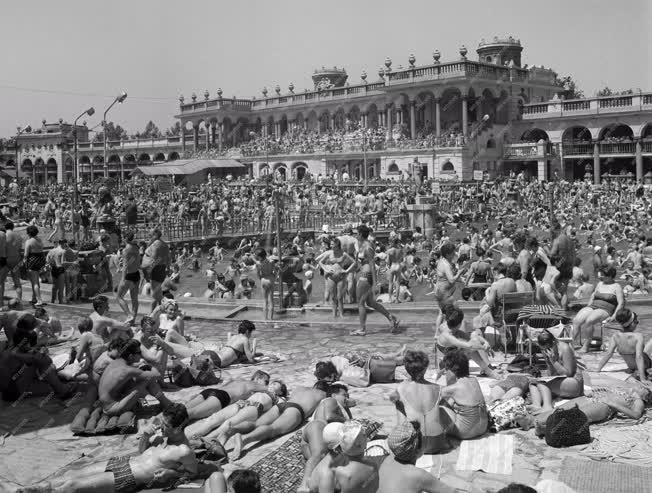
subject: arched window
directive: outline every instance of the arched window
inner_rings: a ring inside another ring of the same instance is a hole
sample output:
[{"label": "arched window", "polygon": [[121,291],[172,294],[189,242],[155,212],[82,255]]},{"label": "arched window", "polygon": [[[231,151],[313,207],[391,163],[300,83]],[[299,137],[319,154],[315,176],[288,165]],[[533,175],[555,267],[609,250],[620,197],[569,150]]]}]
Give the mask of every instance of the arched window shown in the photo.
[{"label": "arched window", "polygon": [[391,161],[393,162],[388,166],[388,174],[398,174],[399,172],[399,168],[395,161]]},{"label": "arched window", "polygon": [[492,58],[491,56],[487,56],[486,59],[486,63],[492,63]]},{"label": "arched window", "polygon": [[496,148],[496,143],[494,139],[493,138],[489,138],[491,139],[488,139],[486,146],[487,149],[492,149]]},{"label": "arched window", "polygon": [[442,172],[446,172],[451,173],[455,171],[454,165],[449,161],[446,161],[442,166]]}]

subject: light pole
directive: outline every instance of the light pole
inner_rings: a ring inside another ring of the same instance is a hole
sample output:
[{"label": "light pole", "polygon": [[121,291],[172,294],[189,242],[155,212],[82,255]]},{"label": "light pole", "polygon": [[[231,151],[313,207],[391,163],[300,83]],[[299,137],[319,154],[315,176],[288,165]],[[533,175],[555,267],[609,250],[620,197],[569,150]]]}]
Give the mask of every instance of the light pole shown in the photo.
[{"label": "light pole", "polygon": [[23,128],[17,126],[17,131],[15,143],[15,165],[16,181],[19,177],[19,152],[18,137],[22,134],[26,132],[31,132],[32,128],[29,124]]},{"label": "light pole", "polygon": [[95,113],[94,107],[90,107],[90,108],[86,110],[75,119],[73,125],[74,149],[74,165],[73,176],[74,182],[73,203],[75,210],[78,202],[78,192],[79,194],[78,185],[78,142],[77,123],[79,119],[86,115],[91,116]]},{"label": "light pole", "polygon": [[363,149],[363,168],[364,188],[365,193],[368,185],[368,181],[367,148],[367,131],[365,128],[363,131],[363,143],[362,141]]},{"label": "light pole", "polygon": [[[106,129],[107,121],[106,121],[109,110],[117,103],[123,103],[127,97],[127,93],[123,91],[120,95],[116,97],[109,107],[105,110],[102,123],[103,129],[103,155],[104,177],[107,178],[108,176],[107,149],[107,133]],[[124,179],[124,171],[122,161],[121,162],[121,181],[125,180]]]}]

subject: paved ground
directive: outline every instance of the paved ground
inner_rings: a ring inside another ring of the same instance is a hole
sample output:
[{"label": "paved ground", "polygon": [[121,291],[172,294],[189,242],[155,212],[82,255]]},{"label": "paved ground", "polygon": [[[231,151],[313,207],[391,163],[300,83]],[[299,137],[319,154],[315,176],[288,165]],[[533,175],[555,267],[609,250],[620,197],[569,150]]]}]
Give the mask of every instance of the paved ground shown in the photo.
[{"label": "paved ground", "polygon": [[[282,354],[286,359],[279,363],[225,370],[229,377],[247,377],[256,369],[261,369],[286,382],[289,388],[313,383],[312,370],[316,361],[331,354],[357,349],[372,349],[376,351],[394,351],[403,344],[423,350],[432,355],[433,349],[431,327],[406,323],[406,331],[398,335],[389,335],[384,324],[373,323],[366,338],[348,337],[349,327],[332,324],[314,325],[284,322],[278,324],[262,323],[257,324],[259,345],[262,351]],[[94,461],[131,452],[136,448],[135,435],[85,438],[73,438],[68,427],[79,407],[78,403],[72,402],[65,405],[54,400],[27,399],[17,404],[0,409],[0,433],[10,432],[17,437],[39,442],[45,451],[45,445],[63,453],[76,452],[84,457],[58,470],[55,477]],[[576,455],[578,451],[552,449],[536,438],[533,432],[514,431],[515,439],[514,472],[512,476],[493,475],[482,472],[462,472],[454,470],[459,450],[441,456],[441,479],[462,491],[494,491],[513,481],[533,485],[541,479],[557,477],[564,455]],[[352,396],[359,404],[353,415],[380,419],[390,430],[396,420],[396,411],[386,398],[396,384],[375,385],[368,389],[351,389]],[[223,341],[227,332],[235,328],[237,321],[220,322],[196,319],[187,322],[187,331],[206,341]],[[37,446],[31,451],[34,463],[24,465],[29,471],[22,475],[42,479],[35,471],[46,466],[52,459],[52,452],[40,453]],[[249,466],[278,446],[282,439],[250,449],[238,464]],[[78,316],[88,312],[88,308],[48,306],[52,311],[64,321],[64,326],[73,325]],[[641,328],[649,330],[652,326],[652,307],[640,310],[642,321]],[[170,393],[171,399],[183,402],[198,389],[184,389]],[[15,489],[18,485],[0,477],[0,491]],[[68,352],[70,344],[52,348],[53,353]],[[396,374],[398,379],[405,378],[405,372],[401,367]],[[590,365],[598,355],[590,355],[584,359]],[[496,363],[504,363],[503,355],[498,355]],[[202,315],[209,315],[207,309]],[[436,457],[436,470],[439,463]]]}]

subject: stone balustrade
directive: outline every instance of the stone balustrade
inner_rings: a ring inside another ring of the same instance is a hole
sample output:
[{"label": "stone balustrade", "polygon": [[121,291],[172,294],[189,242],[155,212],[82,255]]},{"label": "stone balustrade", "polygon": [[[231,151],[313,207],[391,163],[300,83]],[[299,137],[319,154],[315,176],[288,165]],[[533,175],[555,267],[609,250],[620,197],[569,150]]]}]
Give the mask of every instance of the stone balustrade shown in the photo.
[{"label": "stone balustrade", "polygon": [[640,93],[629,95],[622,95],[571,100],[553,100],[546,102],[540,102],[523,105],[523,120],[529,120],[576,115],[592,115],[610,113],[626,112],[648,110],[652,110],[652,93]]}]

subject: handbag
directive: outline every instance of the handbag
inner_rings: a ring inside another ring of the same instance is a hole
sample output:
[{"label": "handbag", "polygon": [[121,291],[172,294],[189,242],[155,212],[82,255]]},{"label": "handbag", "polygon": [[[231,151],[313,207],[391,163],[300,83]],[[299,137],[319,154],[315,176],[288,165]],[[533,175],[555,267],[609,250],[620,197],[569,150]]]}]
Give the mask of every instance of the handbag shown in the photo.
[{"label": "handbag", "polygon": [[545,441],[550,446],[558,448],[590,443],[591,439],[589,421],[585,413],[581,411],[577,405],[569,409],[557,409],[547,418],[546,422]]}]

